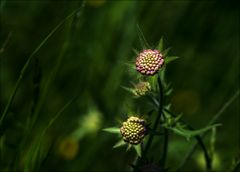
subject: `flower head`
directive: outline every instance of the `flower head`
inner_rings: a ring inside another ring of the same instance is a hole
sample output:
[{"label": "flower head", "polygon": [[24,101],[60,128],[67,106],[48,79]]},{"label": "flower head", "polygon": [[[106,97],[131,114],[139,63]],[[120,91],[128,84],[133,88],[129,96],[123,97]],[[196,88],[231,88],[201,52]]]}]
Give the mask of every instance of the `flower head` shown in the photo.
[{"label": "flower head", "polygon": [[146,95],[146,94],[151,88],[150,83],[148,82],[139,82],[139,83],[135,85],[134,92],[135,95],[137,96],[141,96]]},{"label": "flower head", "polygon": [[146,124],[144,120],[139,118],[135,116],[132,116],[128,118],[126,122],[123,122],[121,129],[120,127],[120,132],[122,136],[124,141],[131,144],[136,145],[140,143],[147,133]]},{"label": "flower head", "polygon": [[163,56],[158,50],[154,50],[148,49],[149,50],[145,50],[139,54],[136,60],[136,70],[142,74],[145,75],[152,75],[156,74],[163,64],[164,62]]}]

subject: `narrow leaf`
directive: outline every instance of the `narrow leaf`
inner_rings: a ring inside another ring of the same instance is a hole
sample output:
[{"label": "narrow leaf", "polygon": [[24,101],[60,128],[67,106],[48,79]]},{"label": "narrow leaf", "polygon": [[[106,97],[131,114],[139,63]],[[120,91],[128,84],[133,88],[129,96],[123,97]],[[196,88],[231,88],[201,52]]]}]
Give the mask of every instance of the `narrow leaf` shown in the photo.
[{"label": "narrow leaf", "polygon": [[133,146],[138,156],[141,157],[142,156],[141,145],[142,144],[137,144],[139,145],[135,145]]},{"label": "narrow leaf", "polygon": [[156,48],[158,50],[161,52],[163,51],[163,45],[164,47],[163,42],[163,36],[162,36],[159,42],[159,43]]},{"label": "narrow leaf", "polygon": [[116,127],[111,127],[113,128],[106,128],[102,130],[110,133],[120,134],[120,129]]},{"label": "narrow leaf", "polygon": [[165,64],[167,64],[179,58],[178,56],[167,56],[164,60]]},{"label": "narrow leaf", "polygon": [[123,89],[133,94],[134,94],[134,90],[131,88],[123,86],[121,86]]},{"label": "narrow leaf", "polygon": [[122,146],[127,144],[125,143],[124,140],[121,139],[121,140],[116,143],[116,144],[112,147],[115,148]]},{"label": "narrow leaf", "polygon": [[129,151],[132,146],[131,144],[128,144],[126,151]]},{"label": "narrow leaf", "polygon": [[40,50],[42,46],[46,44],[49,39],[63,24],[77,12],[77,10],[75,10],[65,18],[54,28],[51,31],[42,41],[36,48],[29,57],[22,68],[19,76],[16,82],[13,90],[12,91],[9,99],[6,106],[0,119],[0,125],[1,125],[4,119],[7,114],[12,103],[14,99],[21,82],[23,77],[25,74],[27,69],[30,64],[30,63],[35,56],[36,53]]},{"label": "narrow leaf", "polygon": [[46,127],[44,129],[42,133],[42,135],[40,135],[40,139],[42,137],[51,126],[59,117],[61,115],[62,115],[65,110],[75,101],[78,96],[77,94],[76,96],[75,96],[66,103],[56,114],[52,119],[51,117],[51,119],[48,123]]}]

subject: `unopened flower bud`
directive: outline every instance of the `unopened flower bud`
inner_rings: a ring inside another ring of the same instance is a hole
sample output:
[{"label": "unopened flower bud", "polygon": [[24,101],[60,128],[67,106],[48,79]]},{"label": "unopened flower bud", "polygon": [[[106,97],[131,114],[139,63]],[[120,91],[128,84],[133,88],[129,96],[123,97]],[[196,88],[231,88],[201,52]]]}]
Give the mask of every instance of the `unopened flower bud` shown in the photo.
[{"label": "unopened flower bud", "polygon": [[125,123],[124,121],[120,130],[121,133],[124,141],[127,143],[133,144],[136,145],[140,143],[147,133],[146,124],[144,120],[134,116],[130,117],[129,117]]},{"label": "unopened flower bud", "polygon": [[164,62],[163,56],[158,50],[154,50],[148,49],[149,50],[144,50],[144,51],[140,53],[136,60],[136,70],[139,72],[144,75],[148,75],[150,76],[156,74],[158,71],[162,66]]},{"label": "unopened flower bud", "polygon": [[139,82],[139,83],[135,85],[134,94],[137,96],[141,96],[146,95],[146,94],[151,88],[150,83],[148,82]]}]

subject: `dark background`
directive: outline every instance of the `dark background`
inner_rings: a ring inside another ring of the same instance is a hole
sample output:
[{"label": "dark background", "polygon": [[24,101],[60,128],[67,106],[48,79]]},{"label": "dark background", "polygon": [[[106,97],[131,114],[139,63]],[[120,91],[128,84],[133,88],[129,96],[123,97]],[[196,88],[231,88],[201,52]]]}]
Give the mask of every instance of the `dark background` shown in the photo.
[{"label": "dark background", "polygon": [[[204,127],[210,120],[239,88],[239,9],[236,4],[219,1],[114,1],[100,0],[98,1],[86,1],[85,5],[62,25],[39,50],[31,61],[24,75],[17,93],[0,129],[1,137],[0,141],[1,165],[1,170],[43,169],[92,171],[109,170],[127,170],[135,155],[134,150],[126,153],[124,148],[112,149],[118,138],[113,135],[102,132],[102,128],[118,125],[130,106],[135,108],[132,96],[122,89],[121,86],[129,86],[132,79],[127,68],[124,64],[135,59],[133,48],[142,51],[138,35],[138,24],[150,45],[154,47],[163,35],[165,45],[172,47],[170,54],[182,57],[167,66],[167,80],[171,83],[174,90],[170,98],[172,102],[172,110],[177,113],[183,113],[183,119],[196,128]],[[76,9],[82,6],[83,1],[12,1],[2,0],[0,8],[1,12],[0,63],[0,110],[2,114],[22,68],[32,52],[57,24]],[[239,97],[222,115],[218,121],[222,126],[217,128],[213,168],[218,171],[223,171],[231,168],[234,159],[239,153]],[[180,163],[193,141],[188,141],[184,138],[171,134],[167,164],[173,171]],[[202,155],[198,149],[185,166],[184,170],[202,170],[204,166]],[[41,134],[48,124],[70,99],[79,95],[47,129],[43,137]],[[153,148],[154,158],[160,158],[161,151],[156,154]],[[210,147],[209,134],[204,141]],[[40,146],[36,148],[40,138],[41,142]],[[40,154],[36,155],[36,149],[40,150]],[[34,123],[33,117],[35,112],[36,119]]]}]

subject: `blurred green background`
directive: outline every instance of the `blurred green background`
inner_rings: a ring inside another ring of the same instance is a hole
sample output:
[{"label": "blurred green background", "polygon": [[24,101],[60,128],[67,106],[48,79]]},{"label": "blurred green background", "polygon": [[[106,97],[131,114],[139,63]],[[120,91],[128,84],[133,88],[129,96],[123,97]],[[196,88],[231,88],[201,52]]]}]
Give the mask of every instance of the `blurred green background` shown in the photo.
[{"label": "blurred green background", "polygon": [[[114,171],[128,171],[135,157],[135,151],[125,152],[125,148],[111,149],[118,138],[101,130],[119,124],[130,107],[134,107],[133,111],[137,111],[133,98],[120,86],[129,86],[132,78],[125,63],[134,61],[135,57],[133,49],[142,50],[138,35],[138,24],[150,45],[154,47],[163,35],[165,45],[172,47],[169,55],[176,55],[180,58],[167,66],[167,80],[172,83],[174,90],[170,98],[172,102],[172,110],[177,113],[182,112],[185,120],[196,128],[204,127],[209,121],[239,88],[239,13],[237,5],[220,1],[126,1],[109,1],[105,0],[91,1],[21,1],[2,0],[0,7],[1,12],[0,63],[0,111],[2,115],[13,90],[22,68],[33,51],[48,34],[69,14],[80,7],[76,14],[65,21],[35,55],[29,65],[10,108],[0,127],[0,150],[1,155],[0,170],[21,170],[28,169],[43,170]],[[213,168],[217,171],[225,171],[231,168],[234,158],[240,154],[239,131],[239,97],[222,115],[218,122],[224,124],[217,129]],[[171,133],[167,166],[173,171],[177,168],[192,142]],[[182,171],[202,170],[204,166],[201,153],[198,149],[184,167]],[[76,99],[55,119],[56,114],[76,95]],[[204,141],[208,147],[210,143],[208,136]],[[153,148],[154,157],[159,158],[161,151],[156,155]]]}]

